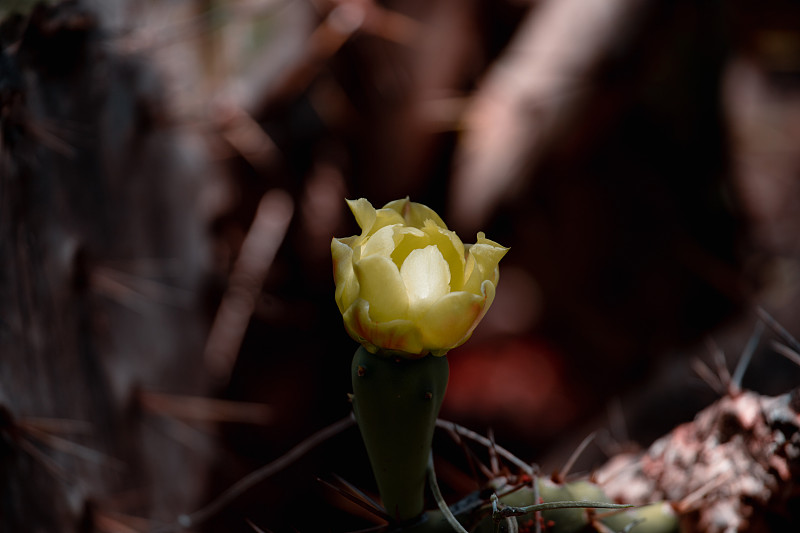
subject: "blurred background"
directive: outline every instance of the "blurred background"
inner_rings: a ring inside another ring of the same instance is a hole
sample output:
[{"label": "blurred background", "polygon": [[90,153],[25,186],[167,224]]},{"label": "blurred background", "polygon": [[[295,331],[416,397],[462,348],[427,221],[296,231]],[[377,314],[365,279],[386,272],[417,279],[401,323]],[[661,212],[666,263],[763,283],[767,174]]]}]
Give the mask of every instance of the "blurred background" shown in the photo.
[{"label": "blurred background", "polygon": [[[578,467],[587,471],[618,450],[648,444],[720,396],[696,373],[698,359],[718,371],[713,354],[723,352],[731,370],[756,329],[759,306],[797,337],[800,332],[800,6],[788,0],[708,2],[653,0],[92,0],[40,3],[6,0],[0,6],[0,399],[0,528],[4,531],[151,531],[201,507],[243,476],[281,456],[306,437],[349,414],[349,362],[356,345],[346,334],[334,301],[329,240],[359,232],[343,199],[365,197],[377,206],[405,196],[434,208],[466,243],[478,232],[512,249],[503,261],[497,299],[470,341],[449,353],[452,377],[441,416],[484,434],[547,472],[559,468],[585,435],[600,430]],[[189,531],[277,531],[353,531],[376,521],[321,482],[341,477],[369,493],[376,491],[356,429],[336,435]],[[798,384],[800,369],[771,350],[767,330],[742,383],[764,394],[781,394]],[[451,497],[477,489],[460,450],[445,433],[434,442],[443,487]]]}]

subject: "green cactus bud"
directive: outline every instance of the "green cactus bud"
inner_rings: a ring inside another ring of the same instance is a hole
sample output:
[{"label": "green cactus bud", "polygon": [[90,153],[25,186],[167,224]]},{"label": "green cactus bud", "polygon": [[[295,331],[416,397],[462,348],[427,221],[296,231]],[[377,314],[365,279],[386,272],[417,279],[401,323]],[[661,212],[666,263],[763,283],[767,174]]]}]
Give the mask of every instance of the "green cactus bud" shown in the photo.
[{"label": "green cactus bud", "polygon": [[[541,513],[543,522],[546,527],[546,531],[556,533],[582,531],[590,522],[586,509],[578,508],[569,508],[544,511]],[[585,500],[589,498],[577,497],[570,491],[569,485],[555,483],[548,479],[541,478],[539,482],[539,491],[543,502]],[[581,486],[578,492],[586,492],[585,487]]]},{"label": "green cactus bud", "polygon": [[360,346],[354,356],[351,369],[353,388],[353,408],[384,506],[391,517],[398,521],[407,521],[420,516],[424,509],[424,490],[426,479],[426,471],[436,420],[446,389],[449,373],[447,357],[430,355],[415,359],[405,359],[380,352],[373,354]]},{"label": "green cactus bud", "polygon": [[[541,511],[542,531],[549,533],[623,532],[629,530],[633,533],[679,533],[678,518],[669,504],[661,502],[638,508],[633,508],[622,511],[608,511],[607,509],[575,508],[552,509]],[[503,505],[523,508],[536,503],[572,502],[594,503],[599,502],[612,503],[610,499],[599,485],[585,480],[562,484],[541,477],[538,481],[539,495],[539,502],[534,502],[534,495],[531,486],[523,487],[499,498]],[[506,521],[495,524],[490,516],[483,516],[477,526],[473,529],[473,533],[504,533],[509,530]],[[532,512],[521,516],[516,517],[520,530],[530,525],[534,516]]]},{"label": "green cactus bud", "polygon": [[612,503],[611,499],[608,497],[600,486],[587,480],[580,480],[565,484],[563,487],[567,490],[570,500],[583,501],[599,501]]}]

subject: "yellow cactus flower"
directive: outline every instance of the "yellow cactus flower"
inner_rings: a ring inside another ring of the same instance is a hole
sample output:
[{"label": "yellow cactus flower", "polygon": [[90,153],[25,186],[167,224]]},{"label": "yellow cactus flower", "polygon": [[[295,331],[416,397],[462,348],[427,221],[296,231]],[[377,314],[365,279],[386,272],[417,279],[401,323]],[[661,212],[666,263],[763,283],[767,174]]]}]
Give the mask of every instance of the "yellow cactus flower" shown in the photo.
[{"label": "yellow cactus flower", "polygon": [[362,234],[340,239],[334,238],[331,244],[336,288],[335,298],[348,333],[372,353],[382,350],[401,352],[404,357],[415,358],[428,354],[441,355],[467,340],[492,303],[499,276],[498,263],[508,249],[486,238],[483,233],[478,233],[476,244],[466,246],[433,210],[424,205],[404,199],[391,202],[377,210],[364,198],[347,202],[362,230]]}]

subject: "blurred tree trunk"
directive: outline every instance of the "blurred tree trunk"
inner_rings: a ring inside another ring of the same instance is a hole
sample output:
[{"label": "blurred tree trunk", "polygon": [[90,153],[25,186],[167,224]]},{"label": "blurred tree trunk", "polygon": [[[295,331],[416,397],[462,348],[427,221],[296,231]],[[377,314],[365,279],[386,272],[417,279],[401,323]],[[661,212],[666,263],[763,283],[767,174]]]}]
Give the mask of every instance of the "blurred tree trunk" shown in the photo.
[{"label": "blurred tree trunk", "polygon": [[201,395],[206,388],[201,357],[206,324],[198,301],[209,267],[209,248],[197,197],[208,174],[200,146],[161,117],[165,106],[156,76],[143,63],[115,55],[93,16],[73,2],[51,7],[37,6],[28,19],[10,16],[1,27],[0,88],[2,130],[0,160],[0,531],[119,531],[136,522],[137,529],[150,529],[152,523],[134,521],[132,516],[170,521],[194,505],[203,485],[209,442],[191,430],[140,401],[147,390]]}]

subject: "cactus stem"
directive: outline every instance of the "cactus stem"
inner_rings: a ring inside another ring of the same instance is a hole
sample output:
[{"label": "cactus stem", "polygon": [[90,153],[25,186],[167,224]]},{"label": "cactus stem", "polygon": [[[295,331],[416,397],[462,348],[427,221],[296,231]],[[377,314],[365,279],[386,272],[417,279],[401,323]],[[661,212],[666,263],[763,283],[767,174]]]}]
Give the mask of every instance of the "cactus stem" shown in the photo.
[{"label": "cactus stem", "polygon": [[449,372],[448,360],[443,356],[428,355],[418,359],[404,359],[379,353],[372,354],[361,346],[355,353],[352,364],[353,408],[384,506],[394,521],[403,522],[417,518],[423,513],[426,470],[437,416],[445,393]]}]

